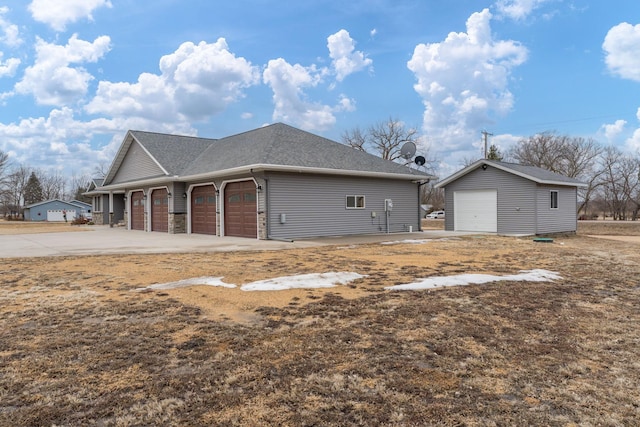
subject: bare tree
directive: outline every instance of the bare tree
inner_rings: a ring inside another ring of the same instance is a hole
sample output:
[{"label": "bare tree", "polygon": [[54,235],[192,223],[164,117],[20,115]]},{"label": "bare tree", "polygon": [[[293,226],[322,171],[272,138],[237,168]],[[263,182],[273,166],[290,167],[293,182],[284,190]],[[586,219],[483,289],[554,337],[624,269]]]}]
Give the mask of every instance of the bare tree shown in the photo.
[{"label": "bare tree", "polygon": [[5,178],[6,171],[9,165],[9,155],[0,150],[0,184],[2,183],[4,178]]},{"label": "bare tree", "polygon": [[40,181],[42,187],[44,200],[59,199],[64,199],[65,178],[58,172],[50,173],[44,170],[37,170],[36,173]]},{"label": "bare tree", "polygon": [[102,178],[106,177],[107,174],[109,169],[109,165],[107,162],[103,161],[96,165],[94,169],[93,175],[98,178]]},{"label": "bare tree", "polygon": [[430,182],[426,184],[421,187],[421,203],[426,204],[432,205],[434,209],[441,210],[439,209],[444,209],[445,205],[444,189],[440,188],[435,188],[435,183]]},{"label": "bare tree", "polygon": [[586,183],[588,187],[579,189],[579,198],[581,202],[578,207],[578,212],[586,208],[595,191],[601,184],[601,177],[604,171],[599,165],[599,160],[604,150],[595,140],[578,137],[571,137],[563,135],[558,135],[552,132],[544,132],[521,140],[509,152],[510,158],[521,164],[540,167]]},{"label": "bare tree", "polygon": [[602,178],[601,194],[608,210],[612,215],[614,220],[626,220],[630,215],[632,219],[637,219],[638,213],[640,206],[640,183],[638,172],[640,164],[637,158],[625,154],[615,147],[610,146],[605,149],[602,159],[602,167],[603,171]]},{"label": "bare tree", "polygon": [[88,202],[92,200],[83,195],[84,192],[86,192],[89,185],[90,180],[90,176],[87,174],[77,175],[73,172],[71,179],[71,185],[70,187],[72,192],[71,197],[76,200]]},{"label": "bare tree", "polygon": [[354,128],[354,129],[343,132],[342,137],[343,144],[347,145],[357,150],[365,152],[367,151],[367,147],[365,146],[367,142],[365,135],[362,132],[359,127]]},{"label": "bare tree", "polygon": [[12,215],[19,214],[24,203],[24,192],[32,169],[24,165],[20,165],[10,170],[5,181],[5,190],[3,194],[3,204],[5,207],[5,211],[8,211]]},{"label": "bare tree", "polygon": [[366,132],[362,132],[359,128],[344,132],[342,136],[343,143],[356,149],[374,154],[384,159],[393,161],[404,160],[401,154],[401,149],[404,144],[408,142],[418,143],[419,137],[417,129],[405,127],[404,123],[396,119],[390,118],[386,121],[377,123],[369,127]]}]

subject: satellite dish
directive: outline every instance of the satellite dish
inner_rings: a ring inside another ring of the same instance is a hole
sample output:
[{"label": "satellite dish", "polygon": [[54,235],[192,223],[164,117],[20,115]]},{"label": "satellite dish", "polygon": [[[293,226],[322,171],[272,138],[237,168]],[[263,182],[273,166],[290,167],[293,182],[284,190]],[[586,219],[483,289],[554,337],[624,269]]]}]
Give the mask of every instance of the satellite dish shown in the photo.
[{"label": "satellite dish", "polygon": [[403,158],[408,159],[409,159],[414,156],[414,155],[416,151],[416,147],[415,143],[409,141],[404,144],[401,148],[401,149],[400,153]]},{"label": "satellite dish", "polygon": [[426,161],[425,157],[421,156],[417,156],[414,161],[418,166],[423,166],[426,162]]}]

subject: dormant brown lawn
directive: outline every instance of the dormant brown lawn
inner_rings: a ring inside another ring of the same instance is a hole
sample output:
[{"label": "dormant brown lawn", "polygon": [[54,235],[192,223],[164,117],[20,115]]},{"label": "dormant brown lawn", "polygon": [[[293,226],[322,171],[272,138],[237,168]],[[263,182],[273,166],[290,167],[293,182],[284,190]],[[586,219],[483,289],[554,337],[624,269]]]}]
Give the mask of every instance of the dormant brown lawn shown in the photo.
[{"label": "dormant brown lawn", "polygon": [[[106,425],[393,425],[633,425],[640,417],[640,327],[640,244],[630,237],[623,241],[586,236],[599,234],[640,235],[640,226],[617,223],[581,223],[578,236],[557,236],[551,244],[535,243],[529,238],[476,236],[418,244],[364,245],[267,252],[0,259],[0,425]],[[222,276],[226,282],[239,284],[276,277],[331,271],[355,272],[367,276],[335,288],[262,292],[206,286],[144,292],[135,290],[149,285],[203,276]],[[530,269],[547,269],[563,277],[553,282],[506,282],[418,291],[388,291],[383,288],[427,277],[472,273],[507,275]]]}]

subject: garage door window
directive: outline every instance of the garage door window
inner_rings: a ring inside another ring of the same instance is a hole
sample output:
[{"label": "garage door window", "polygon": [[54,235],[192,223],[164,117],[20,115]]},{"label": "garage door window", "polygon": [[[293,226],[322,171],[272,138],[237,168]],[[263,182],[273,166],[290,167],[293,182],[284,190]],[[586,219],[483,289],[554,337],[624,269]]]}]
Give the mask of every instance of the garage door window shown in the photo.
[{"label": "garage door window", "polygon": [[346,208],[349,209],[364,209],[365,207],[365,196],[347,195],[346,198]]},{"label": "garage door window", "polygon": [[550,208],[553,209],[558,209],[558,191],[551,191],[550,194]]}]

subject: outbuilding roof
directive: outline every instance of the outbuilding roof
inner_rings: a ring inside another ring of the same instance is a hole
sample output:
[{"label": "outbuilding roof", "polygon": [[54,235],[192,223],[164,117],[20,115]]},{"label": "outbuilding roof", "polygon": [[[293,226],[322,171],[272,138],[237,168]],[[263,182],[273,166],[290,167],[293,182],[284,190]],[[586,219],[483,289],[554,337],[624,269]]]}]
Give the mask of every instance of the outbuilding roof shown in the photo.
[{"label": "outbuilding roof", "polygon": [[91,205],[86,203],[74,200],[75,201],[66,201],[58,199],[51,199],[47,200],[31,204],[24,207],[26,209],[30,209],[39,206],[54,203],[61,203],[67,205],[71,207],[77,207],[82,208],[84,204],[85,205],[89,207],[91,207]]},{"label": "outbuilding roof", "polygon": [[513,163],[502,162],[485,159],[481,159],[435,184],[437,188],[441,188],[475,170],[484,166],[491,166],[504,171],[524,178],[535,182],[539,184],[564,186],[585,187],[588,185],[580,181],[539,167],[522,165]]}]

